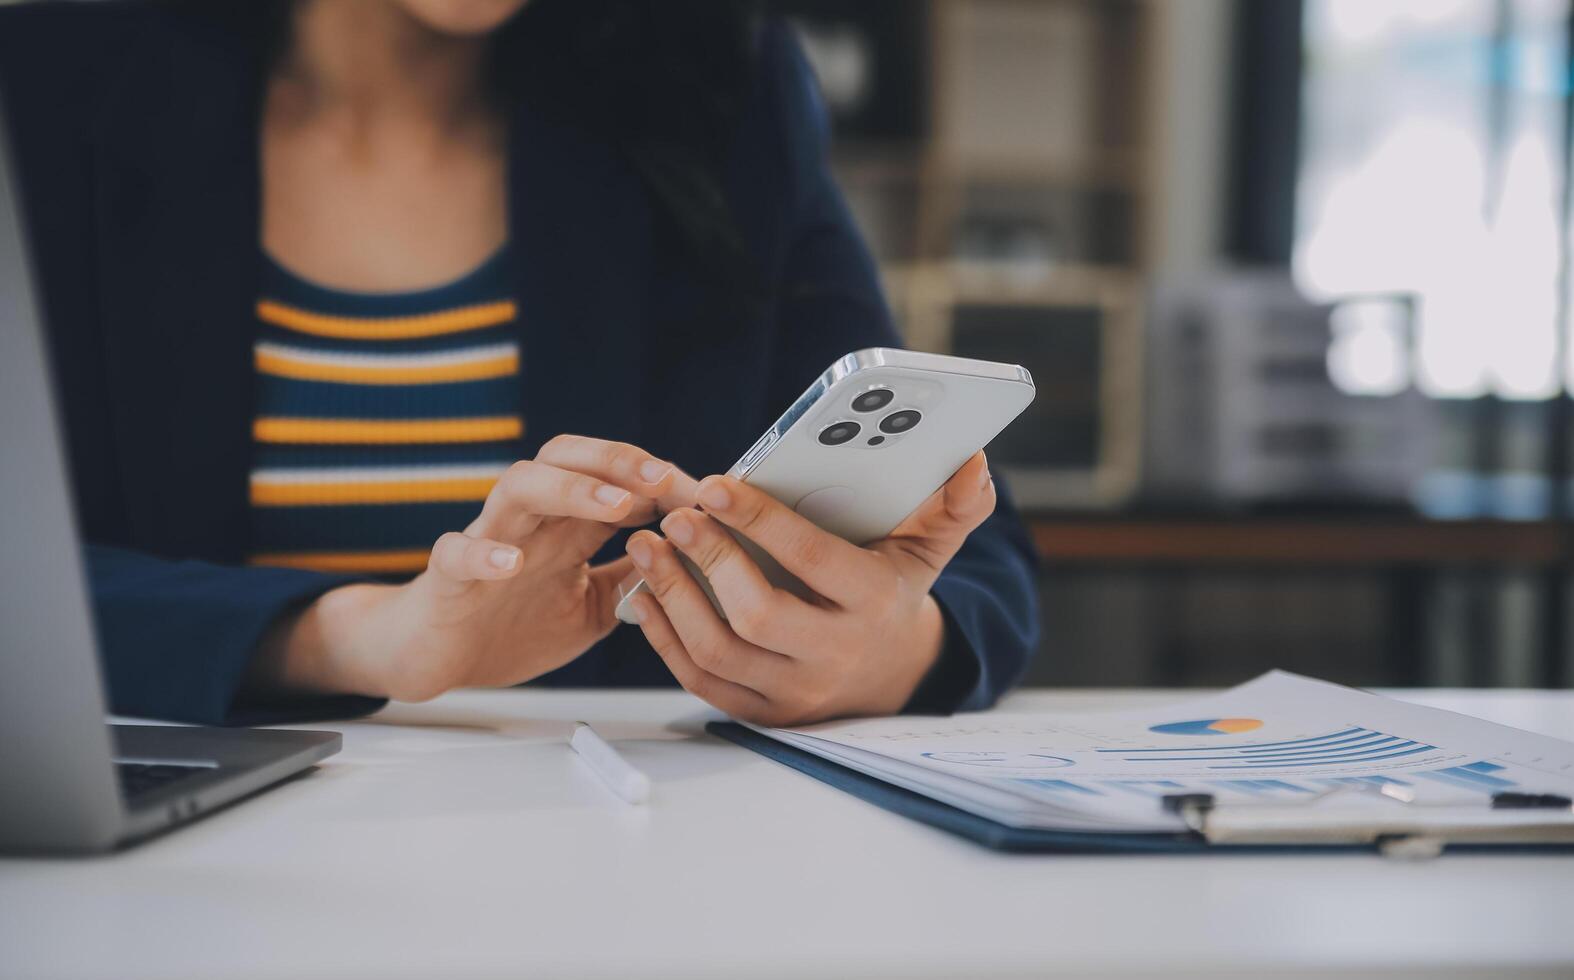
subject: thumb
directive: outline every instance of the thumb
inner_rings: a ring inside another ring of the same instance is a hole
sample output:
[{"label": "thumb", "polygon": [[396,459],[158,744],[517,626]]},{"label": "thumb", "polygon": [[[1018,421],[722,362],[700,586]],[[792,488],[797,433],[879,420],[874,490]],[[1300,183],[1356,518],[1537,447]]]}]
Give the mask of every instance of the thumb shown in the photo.
[{"label": "thumb", "polygon": [[985,454],[981,451],[972,457],[938,490],[928,498],[885,539],[873,546],[898,562],[911,565],[907,572],[920,576],[927,575],[930,582],[941,572],[970,534],[993,512],[996,500],[995,490]]}]

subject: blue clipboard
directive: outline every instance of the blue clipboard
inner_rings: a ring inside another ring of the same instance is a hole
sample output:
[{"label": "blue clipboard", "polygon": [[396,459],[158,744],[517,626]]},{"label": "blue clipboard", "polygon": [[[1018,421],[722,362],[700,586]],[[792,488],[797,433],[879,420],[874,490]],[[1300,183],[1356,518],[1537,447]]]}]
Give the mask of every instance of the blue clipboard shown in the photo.
[{"label": "blue clipboard", "polygon": [[[767,736],[737,723],[717,721],[706,724],[706,731],[787,766],[888,811],[963,838],[992,850],[1017,853],[1093,854],[1309,854],[1361,852],[1377,853],[1374,845],[1215,845],[1197,833],[1138,833],[1062,831],[1014,827],[996,822],[849,768]],[[1449,844],[1447,852],[1533,853],[1574,853],[1574,846],[1557,844]]]}]

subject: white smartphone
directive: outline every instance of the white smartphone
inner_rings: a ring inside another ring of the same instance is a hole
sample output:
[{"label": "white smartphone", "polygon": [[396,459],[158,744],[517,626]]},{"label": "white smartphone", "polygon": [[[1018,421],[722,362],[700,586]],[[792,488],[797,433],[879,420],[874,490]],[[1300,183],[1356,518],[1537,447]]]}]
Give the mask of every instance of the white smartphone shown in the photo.
[{"label": "white smartphone", "polygon": [[[894,349],[872,348],[847,354],[825,371],[729,470],[727,474],[762,490],[826,530],[859,545],[885,537],[1030,404],[1036,392],[1029,371],[1018,365]],[[734,534],[773,584],[804,595],[807,589],[751,541]],[[616,614],[624,622],[633,622],[630,596],[648,587],[642,579],[624,590]],[[724,618],[724,613],[698,569],[684,560]]]}]

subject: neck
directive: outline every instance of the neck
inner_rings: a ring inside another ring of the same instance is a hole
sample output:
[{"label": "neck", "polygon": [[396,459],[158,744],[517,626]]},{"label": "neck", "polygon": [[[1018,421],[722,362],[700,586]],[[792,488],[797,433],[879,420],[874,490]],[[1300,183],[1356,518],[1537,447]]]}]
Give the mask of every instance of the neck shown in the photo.
[{"label": "neck", "polygon": [[487,112],[483,75],[486,49],[485,37],[456,37],[432,31],[391,0],[299,0],[294,10],[291,38],[275,78],[298,113],[314,116],[340,116],[357,128],[388,120],[434,124],[443,130],[461,127]]}]

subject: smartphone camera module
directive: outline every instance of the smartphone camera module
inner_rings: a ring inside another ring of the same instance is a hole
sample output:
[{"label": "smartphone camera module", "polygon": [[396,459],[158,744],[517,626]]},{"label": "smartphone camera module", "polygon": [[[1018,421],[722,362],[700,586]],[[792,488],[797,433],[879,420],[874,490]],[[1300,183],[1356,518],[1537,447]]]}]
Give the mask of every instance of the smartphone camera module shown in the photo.
[{"label": "smartphone camera module", "polygon": [[888,388],[874,388],[857,395],[852,401],[851,406],[853,410],[862,413],[867,413],[877,411],[889,405],[894,399],[894,392]]},{"label": "smartphone camera module", "polygon": [[838,446],[846,444],[856,438],[861,430],[860,424],[853,421],[838,421],[821,430],[818,437],[819,442],[827,446]]},{"label": "smartphone camera module", "polygon": [[919,424],[922,416],[917,410],[906,409],[890,414],[881,420],[878,427],[882,432],[893,435],[908,432]]}]

